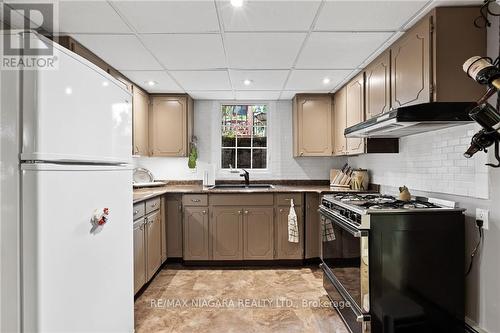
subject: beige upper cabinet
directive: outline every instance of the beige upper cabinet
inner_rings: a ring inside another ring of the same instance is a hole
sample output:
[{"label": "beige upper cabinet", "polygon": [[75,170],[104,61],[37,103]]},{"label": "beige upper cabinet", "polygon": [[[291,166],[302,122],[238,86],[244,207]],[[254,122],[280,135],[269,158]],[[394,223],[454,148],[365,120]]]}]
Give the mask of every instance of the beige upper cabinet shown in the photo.
[{"label": "beige upper cabinet", "polygon": [[332,156],[332,107],[331,96],[327,94],[300,94],[295,96],[293,103],[293,114],[294,156]]},{"label": "beige upper cabinet", "polygon": [[333,120],[333,147],[334,145],[333,154],[336,155],[344,155],[346,152],[346,148],[347,142],[344,133],[346,126],[346,87],[344,86],[335,93],[334,97]]},{"label": "beige upper cabinet", "polygon": [[369,65],[365,70],[365,78],[366,120],[376,116],[377,116],[390,110],[390,50],[386,50]]},{"label": "beige upper cabinet", "polygon": [[218,206],[212,208],[213,217],[210,224],[212,240],[213,260],[243,260],[243,224],[242,220],[243,212],[242,208],[234,206]]},{"label": "beige upper cabinet", "polygon": [[184,260],[209,260],[209,230],[208,207],[186,207],[184,210],[184,217],[183,221],[184,225],[184,254],[183,256]]},{"label": "beige upper cabinet", "polygon": [[149,137],[148,129],[149,125],[149,98],[148,94],[136,86],[133,86],[133,155],[149,156],[149,143],[148,145]]},{"label": "beige upper cabinet", "polygon": [[243,242],[244,246],[243,257],[244,260],[260,260],[273,259],[274,255],[274,243],[273,238],[274,232],[273,228],[274,216],[274,212],[273,207],[252,207],[243,209]]},{"label": "beige upper cabinet", "polygon": [[149,122],[150,148],[150,156],[157,156],[172,157],[175,156],[187,156],[188,152],[188,143],[192,133],[192,115],[193,103],[191,98],[186,95],[180,96],[153,96]]},{"label": "beige upper cabinet", "polygon": [[431,83],[430,79],[431,69],[430,65],[431,61],[431,55],[430,51],[431,41],[430,18],[426,17],[403,35],[401,38],[392,45],[391,50],[392,75],[391,79],[392,83],[392,107],[394,108],[416,104],[431,102]]},{"label": "beige upper cabinet", "polygon": [[[357,124],[363,121],[365,112],[364,105],[364,98],[365,94],[364,89],[364,73],[360,73],[347,84],[346,89],[346,128]],[[346,154],[351,155],[364,153],[365,149],[364,138],[346,138]]]}]

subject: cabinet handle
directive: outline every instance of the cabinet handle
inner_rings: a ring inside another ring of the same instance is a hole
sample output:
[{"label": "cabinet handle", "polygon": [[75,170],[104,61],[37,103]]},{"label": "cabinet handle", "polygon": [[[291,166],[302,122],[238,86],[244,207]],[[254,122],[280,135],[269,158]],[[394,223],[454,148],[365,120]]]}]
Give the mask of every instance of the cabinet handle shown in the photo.
[{"label": "cabinet handle", "polygon": [[138,209],[137,211],[136,209],[133,214],[135,215],[139,213]]},{"label": "cabinet handle", "polygon": [[250,211],[246,210],[245,209],[244,214],[248,214],[249,212]]},{"label": "cabinet handle", "polygon": [[192,202],[201,202],[201,199],[191,199]]},{"label": "cabinet handle", "polygon": [[303,156],[304,154],[304,152],[300,152],[300,156]]},{"label": "cabinet handle", "polygon": [[203,210],[202,213],[204,215],[207,213],[206,210]]},{"label": "cabinet handle", "polygon": [[241,215],[242,213],[241,209],[240,211],[239,209],[238,214]]},{"label": "cabinet handle", "polygon": [[157,203],[154,203],[150,206],[152,207],[156,207],[157,205]]},{"label": "cabinet handle", "polygon": [[178,207],[178,211],[182,211],[182,207],[180,204]]},{"label": "cabinet handle", "polygon": [[283,211],[282,207],[280,210],[279,208],[279,212],[283,212]]}]

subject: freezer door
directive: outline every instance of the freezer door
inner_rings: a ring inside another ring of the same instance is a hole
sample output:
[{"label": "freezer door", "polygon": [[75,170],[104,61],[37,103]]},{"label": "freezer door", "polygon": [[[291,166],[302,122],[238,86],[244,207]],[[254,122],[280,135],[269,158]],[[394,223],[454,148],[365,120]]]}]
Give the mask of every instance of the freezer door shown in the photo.
[{"label": "freezer door", "polygon": [[[22,207],[23,291],[23,323],[25,332],[134,332],[133,294],[133,236],[131,170],[118,167],[61,166],[42,164],[23,164],[21,168],[22,178]],[[100,214],[105,207],[109,209],[108,221],[99,232],[90,232],[93,228],[91,220],[95,212]]]},{"label": "freezer door", "polygon": [[[132,124],[131,95],[112,77],[86,60],[53,42],[54,54],[57,58],[55,69],[26,69],[22,71],[23,131],[22,160],[65,161],[88,162],[127,163],[131,161],[132,145]],[[43,43],[32,34],[28,34],[38,43]]]}]

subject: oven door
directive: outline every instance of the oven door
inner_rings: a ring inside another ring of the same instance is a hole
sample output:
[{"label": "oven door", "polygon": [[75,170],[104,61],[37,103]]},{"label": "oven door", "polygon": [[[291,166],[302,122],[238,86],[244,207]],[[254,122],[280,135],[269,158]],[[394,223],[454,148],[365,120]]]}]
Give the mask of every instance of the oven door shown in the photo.
[{"label": "oven door", "polygon": [[320,216],[322,225],[331,223],[333,227],[334,237],[323,238],[322,247],[322,255],[323,283],[334,308],[338,311],[344,321],[352,332],[370,332],[370,326],[368,250],[368,230],[361,230],[353,223],[341,215],[325,208],[320,208]]}]

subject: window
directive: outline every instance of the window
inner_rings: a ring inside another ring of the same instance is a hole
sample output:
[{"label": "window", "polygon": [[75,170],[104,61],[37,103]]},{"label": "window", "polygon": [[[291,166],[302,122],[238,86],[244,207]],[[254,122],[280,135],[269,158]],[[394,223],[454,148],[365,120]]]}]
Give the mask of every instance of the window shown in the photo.
[{"label": "window", "polygon": [[222,115],[222,135],[221,164],[223,169],[234,168],[267,169],[267,105],[222,105],[221,109]]}]

